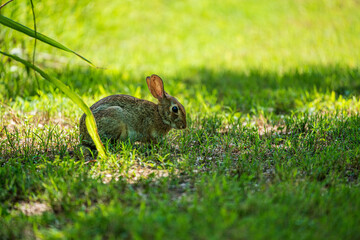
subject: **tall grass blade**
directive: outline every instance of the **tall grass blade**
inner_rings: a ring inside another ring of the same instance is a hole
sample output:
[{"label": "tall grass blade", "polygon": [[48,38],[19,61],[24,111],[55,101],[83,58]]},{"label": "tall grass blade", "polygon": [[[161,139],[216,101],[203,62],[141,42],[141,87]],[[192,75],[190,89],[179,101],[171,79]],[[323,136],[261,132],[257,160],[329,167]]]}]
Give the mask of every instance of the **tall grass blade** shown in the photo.
[{"label": "tall grass blade", "polygon": [[[36,54],[35,56],[36,51],[37,41],[37,30],[36,17],[35,12],[34,5],[32,0],[30,0],[31,8],[32,9],[33,21],[35,35],[34,42],[33,55],[32,60],[32,64],[35,65],[35,60]],[[38,88],[39,88],[40,84],[39,86],[39,81],[37,76],[35,72],[34,73],[34,77],[35,77]]]},{"label": "tall grass blade", "polygon": [[29,62],[25,60],[14,55],[10,54],[0,51],[0,53],[13,59],[38,72],[41,76],[56,86],[62,91],[77,105],[84,111],[87,116],[86,119],[86,124],[88,131],[94,142],[98,151],[100,158],[106,158],[107,156],[105,149],[102,143],[98,134],[95,119],[91,111],[84,101],[74,92],[65,85],[64,83],[53,77],[52,77],[36,66]]},{"label": "tall grass blade", "polygon": [[74,51],[70,49],[58,42],[53,39],[48,37],[25,26],[2,15],[0,15],[0,23],[6,26],[15,30],[23,33],[29,36],[39,40],[50,45],[65,51],[72,53],[76,55],[93,66],[95,65],[93,63]]},{"label": "tall grass blade", "polygon": [[10,0],[6,2],[0,6],[0,11],[1,9],[2,8],[6,6],[6,5],[13,1],[14,0]]}]

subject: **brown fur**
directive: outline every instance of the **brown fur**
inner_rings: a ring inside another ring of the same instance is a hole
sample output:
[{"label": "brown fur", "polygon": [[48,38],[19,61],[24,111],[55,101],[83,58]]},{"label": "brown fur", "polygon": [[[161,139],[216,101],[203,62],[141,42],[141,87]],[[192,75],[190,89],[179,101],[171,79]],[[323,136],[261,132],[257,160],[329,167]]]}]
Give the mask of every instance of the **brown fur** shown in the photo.
[{"label": "brown fur", "polygon": [[[94,115],[100,137],[105,141],[109,140],[113,142],[129,140],[133,142],[137,141],[146,142],[155,142],[160,138],[168,133],[171,128],[182,129],[186,128],[186,113],[184,107],[173,97],[164,92],[162,79],[156,75],[152,75],[151,77],[147,77],[147,82],[150,92],[159,100],[158,104],[126,95],[114,95],[106,97],[93,104],[90,108]],[[80,137],[81,143],[85,146],[93,148],[94,144],[87,130],[85,122],[86,115],[84,113],[80,120]],[[172,106],[178,106],[178,113],[172,111]]]}]

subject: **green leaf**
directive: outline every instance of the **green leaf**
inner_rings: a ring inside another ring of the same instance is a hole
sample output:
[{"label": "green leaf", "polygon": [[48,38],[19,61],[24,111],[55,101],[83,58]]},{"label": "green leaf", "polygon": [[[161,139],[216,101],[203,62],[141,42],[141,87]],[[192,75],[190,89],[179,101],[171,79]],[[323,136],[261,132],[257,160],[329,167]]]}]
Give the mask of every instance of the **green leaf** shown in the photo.
[{"label": "green leaf", "polygon": [[91,137],[95,144],[101,158],[106,158],[107,156],[105,149],[102,143],[98,134],[95,119],[91,111],[84,101],[74,92],[67,86],[64,83],[53,77],[52,77],[36,66],[29,62],[25,60],[14,55],[10,54],[0,51],[0,53],[13,59],[38,72],[41,76],[47,80],[52,83],[62,91],[76,104],[84,111],[87,116],[86,119],[86,125],[89,133]]},{"label": "green leaf", "polygon": [[76,55],[85,61],[94,66],[93,63],[74,51],[70,49],[58,42],[53,39],[48,37],[25,26],[2,15],[0,15],[0,23],[10,28],[23,33],[29,36],[39,40],[50,45],[65,51],[72,53]]}]

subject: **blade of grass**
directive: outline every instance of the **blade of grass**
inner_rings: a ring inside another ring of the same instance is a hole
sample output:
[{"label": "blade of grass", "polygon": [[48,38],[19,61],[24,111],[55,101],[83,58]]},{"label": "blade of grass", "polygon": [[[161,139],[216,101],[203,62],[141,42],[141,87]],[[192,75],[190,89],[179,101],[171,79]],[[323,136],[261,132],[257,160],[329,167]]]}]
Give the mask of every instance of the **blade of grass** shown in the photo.
[{"label": "blade of grass", "polygon": [[38,72],[41,76],[56,86],[62,91],[77,105],[84,111],[87,116],[86,119],[86,125],[89,133],[95,144],[101,158],[106,158],[107,156],[105,149],[102,143],[98,134],[95,119],[91,111],[84,101],[74,92],[70,89],[63,83],[56,78],[52,77],[36,66],[29,62],[25,60],[14,55],[10,54],[0,51],[0,53],[13,59]]},{"label": "blade of grass", "polygon": [[76,55],[93,66],[95,65],[93,63],[74,51],[70,49],[58,42],[53,39],[48,37],[25,26],[2,15],[0,15],[0,24],[2,24],[10,28],[23,33],[29,36],[37,39],[43,42],[60,49],[74,54]]},{"label": "blade of grass", "polygon": [[[32,0],[30,0],[31,8],[32,9],[33,21],[35,36],[34,40],[33,57],[32,61],[33,65],[35,65],[35,61],[36,55],[35,56],[36,51],[37,41],[37,30],[36,17],[35,12],[34,5]],[[37,85],[38,89],[40,85],[39,86],[39,81],[35,71],[34,72],[34,76],[36,80]]]},{"label": "blade of grass", "polygon": [[6,2],[0,6],[0,9],[7,5],[8,4],[14,0],[8,0],[10,1]]}]

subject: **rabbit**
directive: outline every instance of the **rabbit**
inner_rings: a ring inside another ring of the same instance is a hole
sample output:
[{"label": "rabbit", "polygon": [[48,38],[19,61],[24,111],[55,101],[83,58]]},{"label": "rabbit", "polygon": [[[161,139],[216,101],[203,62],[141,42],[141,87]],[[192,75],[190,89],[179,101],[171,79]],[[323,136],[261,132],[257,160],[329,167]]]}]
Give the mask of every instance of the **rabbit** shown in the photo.
[{"label": "rabbit", "polygon": [[[151,142],[155,143],[172,129],[185,129],[187,125],[186,122],[186,114],[185,109],[179,101],[165,92],[162,79],[158,76],[154,74],[146,78],[147,84],[150,91],[153,96],[158,99],[158,104],[146,100],[140,99],[127,95],[114,95],[108,96],[100,100],[91,106],[90,109],[94,115],[99,135],[102,140],[114,142],[130,140],[132,143],[137,141],[147,143]],[[91,148],[96,148],[87,130],[85,122],[86,114],[83,114],[80,120],[80,141],[83,146]]]}]

